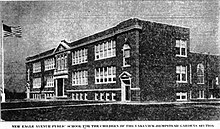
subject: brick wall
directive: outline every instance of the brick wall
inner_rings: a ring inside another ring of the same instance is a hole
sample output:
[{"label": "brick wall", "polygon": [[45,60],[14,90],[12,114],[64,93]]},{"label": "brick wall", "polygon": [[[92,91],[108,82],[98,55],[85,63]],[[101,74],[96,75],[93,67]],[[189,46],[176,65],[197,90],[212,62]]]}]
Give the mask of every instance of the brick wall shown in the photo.
[{"label": "brick wall", "polygon": [[[178,27],[171,26],[157,23],[146,22],[142,21],[141,24],[143,28],[140,37],[140,66],[139,64],[140,72],[140,78],[141,96],[141,100],[144,101],[154,100],[157,101],[175,101],[176,81],[176,65],[188,65],[188,58],[180,58],[176,57],[175,46],[176,39],[180,39],[187,40],[188,47],[187,52],[189,51],[189,29]],[[183,84],[186,85],[187,88],[187,84]]]}]

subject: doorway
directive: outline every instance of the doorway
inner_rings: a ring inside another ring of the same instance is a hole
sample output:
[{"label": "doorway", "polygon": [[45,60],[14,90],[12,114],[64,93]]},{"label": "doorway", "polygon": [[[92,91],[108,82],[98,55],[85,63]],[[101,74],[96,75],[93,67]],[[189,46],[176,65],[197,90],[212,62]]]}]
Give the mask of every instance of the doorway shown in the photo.
[{"label": "doorway", "polygon": [[63,96],[63,83],[64,85],[63,81],[64,79],[62,77],[61,79],[57,79],[57,96]]},{"label": "doorway", "polygon": [[121,100],[124,101],[131,101],[131,83],[130,78],[126,78],[128,79],[121,79],[122,94]]}]

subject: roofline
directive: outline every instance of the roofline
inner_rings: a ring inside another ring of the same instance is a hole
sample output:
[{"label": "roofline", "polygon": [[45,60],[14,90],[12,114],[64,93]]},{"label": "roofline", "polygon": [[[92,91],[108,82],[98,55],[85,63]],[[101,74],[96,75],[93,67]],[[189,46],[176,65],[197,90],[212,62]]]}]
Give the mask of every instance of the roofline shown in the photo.
[{"label": "roofline", "polygon": [[220,56],[220,54],[216,54],[206,53],[202,52],[204,53],[200,52],[199,52],[189,51],[194,54],[198,54],[209,55]]},{"label": "roofline", "polygon": [[[63,52],[71,50],[76,48],[79,47],[86,45],[102,40],[109,38],[121,33],[129,31],[133,29],[140,29],[141,31],[142,27],[138,24],[138,21],[148,22],[160,24],[165,25],[177,27],[188,28],[189,30],[189,27],[180,26],[178,25],[166,24],[158,22],[153,21],[141,20],[137,18],[130,18],[128,19],[123,21],[112,27],[99,32],[93,34],[85,37],[83,38],[81,38],[70,43],[71,44],[81,40],[85,38],[87,38],[94,35],[101,33],[107,30],[112,29],[116,27],[122,23],[127,21],[131,19],[131,20],[135,20],[137,22],[133,25],[131,25],[125,28],[116,30],[113,30],[113,32],[107,35],[104,35],[100,37],[90,40],[83,42],[74,46],[68,48],[62,51],[59,52]],[[43,58],[57,54],[56,52],[55,54],[56,47],[52,49],[55,49],[53,53],[48,55],[42,56],[35,59],[30,60],[26,61],[26,63],[35,61]],[[42,52],[38,54],[32,56],[28,56],[26,59],[29,57],[29,58],[43,53],[46,52],[45,50],[44,52]],[[50,50],[52,50],[51,48]]]},{"label": "roofline", "polygon": [[[76,45],[64,50],[59,52],[59,53],[72,50],[73,49],[83,46],[94,43],[94,42],[98,42],[98,41],[106,39],[114,36],[118,34],[126,32],[134,29],[138,29],[140,30],[143,28],[137,24],[136,24],[134,25],[133,25],[123,29],[117,30],[114,32],[110,34],[102,36],[103,37],[99,37],[95,39],[87,41],[83,43]],[[36,61],[43,58],[57,54],[58,53],[53,53],[48,55],[47,55],[34,59],[27,61],[25,62],[27,63],[31,62]],[[73,43],[77,41],[79,40],[77,40],[75,41],[71,43]]]},{"label": "roofline", "polygon": [[57,45],[58,46],[54,49],[53,53],[55,53],[60,45],[62,45],[66,48],[69,49],[70,47],[65,43],[61,41],[61,43]]},{"label": "roofline", "polygon": [[151,21],[139,19],[141,21],[147,21],[153,23],[161,24],[170,26],[179,27],[183,28],[190,29],[190,27],[181,25],[174,24],[170,24],[161,22],[153,21],[155,20],[149,20]]},{"label": "roofline", "polygon": [[34,54],[26,57],[26,59],[29,58],[39,55],[51,50],[55,49],[55,46],[54,48],[46,50],[37,54]]}]

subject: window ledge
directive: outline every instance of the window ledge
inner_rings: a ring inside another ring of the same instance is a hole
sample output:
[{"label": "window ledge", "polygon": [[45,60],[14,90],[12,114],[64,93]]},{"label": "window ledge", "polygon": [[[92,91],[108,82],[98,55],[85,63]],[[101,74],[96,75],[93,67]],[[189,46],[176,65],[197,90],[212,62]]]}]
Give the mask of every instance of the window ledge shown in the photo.
[{"label": "window ledge", "polygon": [[111,56],[103,58],[95,59],[95,61],[106,59],[116,57],[116,55],[112,56]]},{"label": "window ledge", "polygon": [[175,81],[178,83],[189,83],[186,81]]},{"label": "window ledge", "polygon": [[40,87],[33,87],[33,89],[38,89],[42,87]]},{"label": "window ledge", "polygon": [[176,57],[187,57],[187,55],[176,55]]},{"label": "window ledge", "polygon": [[36,72],[32,72],[35,73],[40,73],[42,71],[38,71]]},{"label": "window ledge", "polygon": [[88,61],[86,61],[86,62],[73,64],[71,65],[76,65],[88,63]]},{"label": "window ledge", "polygon": [[197,98],[195,99],[199,99],[202,100],[206,98]]},{"label": "window ledge", "polygon": [[71,86],[87,86],[89,84],[74,84]]},{"label": "window ledge", "polygon": [[56,68],[52,68],[50,69],[45,69],[44,71],[54,70]]},{"label": "window ledge", "polygon": [[206,84],[204,83],[196,83],[199,84]]},{"label": "window ledge", "polygon": [[55,86],[53,86],[45,86],[45,88],[51,88]]},{"label": "window ledge", "polygon": [[123,67],[131,67],[131,65],[123,65]]},{"label": "window ledge", "polygon": [[95,82],[95,84],[112,84],[117,82],[115,81],[113,82],[105,82],[99,83]]}]

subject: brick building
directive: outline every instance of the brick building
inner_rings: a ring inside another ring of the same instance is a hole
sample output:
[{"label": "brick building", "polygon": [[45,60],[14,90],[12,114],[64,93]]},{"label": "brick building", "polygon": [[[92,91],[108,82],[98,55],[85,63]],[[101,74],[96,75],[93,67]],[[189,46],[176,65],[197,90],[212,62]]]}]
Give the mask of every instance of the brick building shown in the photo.
[{"label": "brick building", "polygon": [[88,101],[188,101],[196,99],[215,99],[220,98],[220,87],[218,82],[220,74],[220,67],[219,63],[220,57],[215,55],[194,53],[190,52],[190,30],[187,28],[140,20],[135,18],[124,21],[112,28],[73,42],[67,43],[65,40],[61,41],[57,47],[39,54],[32,56],[26,58],[27,80],[28,87],[27,92],[28,98],[35,99],[64,98],[75,100]]}]

